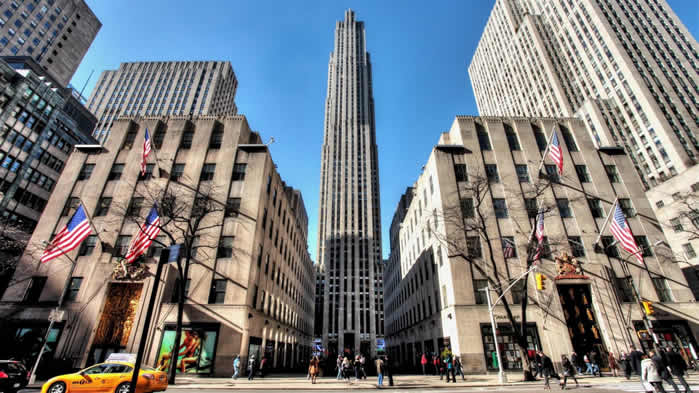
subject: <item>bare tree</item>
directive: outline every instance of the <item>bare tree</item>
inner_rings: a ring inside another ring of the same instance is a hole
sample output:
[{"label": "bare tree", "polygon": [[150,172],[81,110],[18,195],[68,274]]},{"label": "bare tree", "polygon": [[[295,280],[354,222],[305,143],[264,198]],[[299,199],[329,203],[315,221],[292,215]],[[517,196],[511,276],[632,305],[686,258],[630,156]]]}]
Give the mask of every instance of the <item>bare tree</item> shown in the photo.
[{"label": "bare tree", "polygon": [[[502,304],[507,318],[513,329],[514,337],[520,352],[523,365],[524,379],[528,381],[534,380],[528,356],[527,337],[527,307],[529,303],[528,281],[530,269],[538,261],[537,252],[544,258],[550,251],[550,247],[562,243],[565,239],[549,236],[540,251],[536,240],[531,237],[531,229],[535,226],[536,214],[528,214],[529,218],[527,223],[518,221],[515,217],[509,216],[520,232],[529,234],[526,252],[526,261],[520,287],[520,321],[518,322],[507,297],[503,295],[515,278],[508,275],[496,256],[495,248],[501,244],[503,239],[493,231],[492,221],[497,215],[491,201],[491,180],[483,172],[469,173],[467,182],[458,189],[454,199],[460,201],[454,206],[445,206],[437,219],[442,219],[447,233],[436,232],[437,239],[448,248],[449,257],[457,258],[465,262],[487,280]],[[528,184],[525,191],[517,190],[505,190],[505,194],[516,194],[520,200],[523,193],[525,198],[538,201],[538,210],[546,216],[557,209],[555,203],[545,203],[543,196],[544,192],[551,187],[552,181],[543,176],[539,180]],[[513,210],[525,211],[533,209],[523,201],[522,206],[509,206]],[[487,253],[481,251],[481,244],[485,245]],[[461,202],[468,199],[472,201],[467,203]],[[477,238],[477,244],[472,243]]]}]

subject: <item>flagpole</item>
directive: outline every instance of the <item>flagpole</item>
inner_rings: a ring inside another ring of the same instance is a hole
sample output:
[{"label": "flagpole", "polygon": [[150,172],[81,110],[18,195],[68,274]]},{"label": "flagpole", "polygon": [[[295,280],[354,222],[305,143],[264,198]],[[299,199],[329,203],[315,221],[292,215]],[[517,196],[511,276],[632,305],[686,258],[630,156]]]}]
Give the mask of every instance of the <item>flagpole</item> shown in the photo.
[{"label": "flagpole", "polygon": [[593,245],[597,245],[601,238],[602,234],[608,223],[613,214],[613,210],[615,207],[618,201],[618,196],[617,196],[614,201],[608,214],[603,225],[599,231],[599,233],[597,238]]},{"label": "flagpole", "polygon": [[547,155],[550,149],[551,141],[555,132],[555,127],[552,131],[551,135],[549,137],[547,142],[547,146],[542,156],[537,172],[537,176],[539,175],[544,164]]}]

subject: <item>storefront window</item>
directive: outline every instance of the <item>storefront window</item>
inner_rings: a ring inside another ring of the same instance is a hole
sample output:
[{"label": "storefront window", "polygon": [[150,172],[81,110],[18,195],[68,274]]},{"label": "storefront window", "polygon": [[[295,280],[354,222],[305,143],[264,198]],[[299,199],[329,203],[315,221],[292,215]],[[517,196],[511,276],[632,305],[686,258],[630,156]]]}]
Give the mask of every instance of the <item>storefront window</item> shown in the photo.
[{"label": "storefront window", "polygon": [[[191,325],[183,327],[179,346],[176,366],[178,373],[195,374],[213,374],[214,366],[215,353],[219,326],[216,324],[211,325]],[[172,354],[174,346],[175,336],[175,326],[167,326],[163,334],[157,363],[156,366],[158,370],[168,370],[172,361]]]},{"label": "storefront window", "polygon": [[[497,338],[504,369],[509,370],[522,370],[522,360],[520,351],[515,339],[513,330],[510,325],[498,324]],[[491,325],[487,324],[481,324],[481,332],[485,350],[484,354],[487,367],[490,371],[498,369],[497,354],[493,339],[493,335]],[[529,324],[527,328],[527,350],[531,353],[541,348],[537,331],[535,324]]]}]

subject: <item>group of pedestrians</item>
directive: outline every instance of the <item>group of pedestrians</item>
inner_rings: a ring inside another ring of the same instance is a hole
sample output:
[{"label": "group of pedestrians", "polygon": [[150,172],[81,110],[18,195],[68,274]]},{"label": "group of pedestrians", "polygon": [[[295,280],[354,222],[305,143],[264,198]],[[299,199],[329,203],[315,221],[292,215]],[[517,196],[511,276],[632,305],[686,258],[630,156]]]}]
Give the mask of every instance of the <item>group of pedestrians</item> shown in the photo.
[{"label": "group of pedestrians", "polygon": [[442,354],[441,356],[436,354],[422,353],[420,359],[420,364],[423,376],[430,374],[435,375],[439,375],[442,381],[446,375],[446,383],[452,381],[456,384],[456,375],[460,375],[464,381],[465,380],[465,376],[461,362],[459,357],[453,355],[451,351],[447,348]]},{"label": "group of pedestrians", "polygon": [[648,355],[643,353],[641,363],[641,380],[644,384],[645,390],[649,392],[647,384],[650,385],[655,392],[665,393],[666,391],[663,386],[663,381],[673,388],[675,393],[680,393],[678,386],[673,379],[673,375],[682,385],[687,393],[693,392],[684,377],[688,367],[684,359],[678,352],[668,349],[659,348],[658,350],[651,350]]},{"label": "group of pedestrians", "polygon": [[349,381],[350,377],[354,374],[355,380],[366,379],[367,375],[365,367],[366,359],[363,354],[357,354],[352,361],[351,357],[340,355],[339,354],[336,362],[337,374],[337,379],[340,380],[344,378]]}]

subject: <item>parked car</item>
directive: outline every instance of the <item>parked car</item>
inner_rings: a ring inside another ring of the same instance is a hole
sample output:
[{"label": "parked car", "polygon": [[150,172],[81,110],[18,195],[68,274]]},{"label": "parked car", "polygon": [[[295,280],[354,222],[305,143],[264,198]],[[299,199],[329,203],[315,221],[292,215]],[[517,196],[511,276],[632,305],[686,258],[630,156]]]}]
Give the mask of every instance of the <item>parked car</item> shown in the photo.
[{"label": "parked car", "polygon": [[20,362],[9,360],[0,360],[0,392],[5,393],[14,393],[23,388],[28,384],[29,378],[29,373],[25,366]]}]

